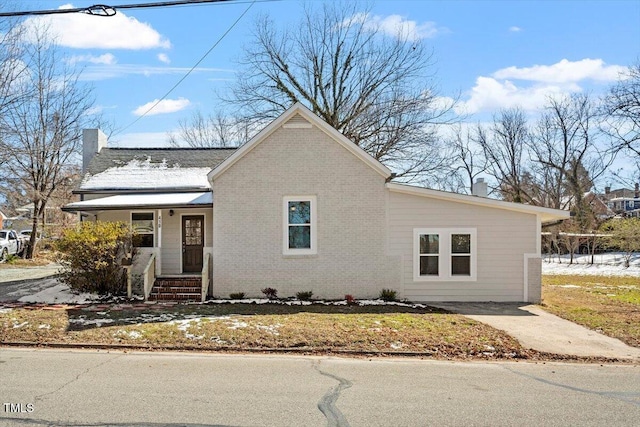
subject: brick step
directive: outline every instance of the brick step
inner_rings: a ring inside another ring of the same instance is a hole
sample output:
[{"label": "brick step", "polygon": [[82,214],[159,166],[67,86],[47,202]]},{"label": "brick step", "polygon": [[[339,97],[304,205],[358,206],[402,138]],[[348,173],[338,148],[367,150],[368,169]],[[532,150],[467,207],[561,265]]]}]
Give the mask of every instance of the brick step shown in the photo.
[{"label": "brick step", "polygon": [[201,280],[185,280],[181,281],[169,280],[156,280],[153,286],[166,287],[196,287],[201,286]]},{"label": "brick step", "polygon": [[187,294],[192,293],[200,293],[202,286],[154,286],[151,290],[152,292],[156,291],[162,293],[177,293],[175,292]]},{"label": "brick step", "polygon": [[149,297],[150,300],[175,301],[200,301],[201,297],[201,289],[202,283],[200,277],[180,277],[176,278],[172,277],[158,277],[155,282]]},{"label": "brick step", "polygon": [[151,294],[149,297],[150,300],[161,301],[201,301],[201,294],[156,294],[158,295]]}]

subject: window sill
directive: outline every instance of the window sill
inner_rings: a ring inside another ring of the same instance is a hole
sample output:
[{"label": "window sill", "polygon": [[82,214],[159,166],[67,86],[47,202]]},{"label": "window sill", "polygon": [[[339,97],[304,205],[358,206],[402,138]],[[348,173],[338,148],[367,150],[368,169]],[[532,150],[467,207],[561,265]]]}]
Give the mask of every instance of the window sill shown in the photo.
[{"label": "window sill", "polygon": [[282,258],[285,259],[291,259],[310,258],[317,258],[319,254],[315,253],[309,253],[305,254],[301,253],[299,254],[282,254]]}]

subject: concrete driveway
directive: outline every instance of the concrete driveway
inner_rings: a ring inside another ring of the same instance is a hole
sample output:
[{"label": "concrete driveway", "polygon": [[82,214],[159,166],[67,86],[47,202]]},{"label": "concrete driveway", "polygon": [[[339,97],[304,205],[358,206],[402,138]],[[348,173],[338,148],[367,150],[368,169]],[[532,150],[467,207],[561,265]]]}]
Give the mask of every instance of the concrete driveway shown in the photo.
[{"label": "concrete driveway", "polygon": [[14,268],[4,268],[0,269],[0,301],[15,301],[24,296],[31,295],[50,288],[58,284],[54,277],[59,273],[60,265],[56,264],[51,264],[43,266]]},{"label": "concrete driveway", "polygon": [[576,324],[549,313],[538,306],[525,303],[429,303],[429,305],[445,309],[457,313],[504,331],[518,340],[524,347],[543,352],[591,357],[590,356],[640,360],[640,348],[631,347],[622,342]]}]

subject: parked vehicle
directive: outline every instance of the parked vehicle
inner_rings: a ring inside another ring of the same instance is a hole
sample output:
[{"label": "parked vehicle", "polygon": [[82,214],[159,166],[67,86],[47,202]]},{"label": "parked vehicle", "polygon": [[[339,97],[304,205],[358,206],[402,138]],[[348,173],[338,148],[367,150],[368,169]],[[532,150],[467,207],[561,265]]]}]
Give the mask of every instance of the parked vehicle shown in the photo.
[{"label": "parked vehicle", "polygon": [[15,230],[0,230],[0,261],[3,261],[7,259],[9,255],[15,255],[17,256],[22,255],[28,244],[29,240],[28,236],[19,235]]},{"label": "parked vehicle", "polygon": [[[24,229],[26,230],[21,230],[19,234],[26,237],[28,242],[33,231],[30,229]],[[42,237],[41,233],[39,232],[38,231],[36,238],[36,240],[40,240]]]}]

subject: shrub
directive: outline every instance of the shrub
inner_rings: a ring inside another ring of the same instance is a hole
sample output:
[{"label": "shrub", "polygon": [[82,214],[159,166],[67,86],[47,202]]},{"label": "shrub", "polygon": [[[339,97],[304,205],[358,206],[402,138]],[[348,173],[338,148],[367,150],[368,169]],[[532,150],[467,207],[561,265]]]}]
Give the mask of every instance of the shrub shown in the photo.
[{"label": "shrub", "polygon": [[268,287],[261,290],[261,292],[269,299],[277,299],[277,289]]},{"label": "shrub", "polygon": [[297,299],[301,300],[302,301],[307,301],[311,299],[313,295],[313,292],[311,291],[304,291],[302,292],[297,292],[296,295]]},{"label": "shrub", "polygon": [[229,295],[230,299],[235,300],[237,300],[244,299],[245,295],[245,293],[243,292],[238,292],[236,293],[232,293]]},{"label": "shrub", "polygon": [[347,303],[347,305],[351,306],[352,305],[356,305],[356,302],[354,296],[349,294],[346,294],[345,297],[345,299]]},{"label": "shrub", "polygon": [[10,254],[6,256],[6,263],[11,265],[16,264],[16,263],[20,258],[20,257],[14,254]]},{"label": "shrub", "polygon": [[66,230],[56,244],[56,249],[60,252],[59,261],[62,267],[60,280],[68,285],[74,290],[116,295],[123,294],[126,290],[126,277],[125,270],[120,263],[122,259],[132,254],[132,244],[133,234],[128,224],[121,222],[115,222],[87,221],[74,228]]},{"label": "shrub", "polygon": [[379,298],[385,301],[396,301],[396,297],[397,293],[395,290],[385,288],[380,291]]}]

